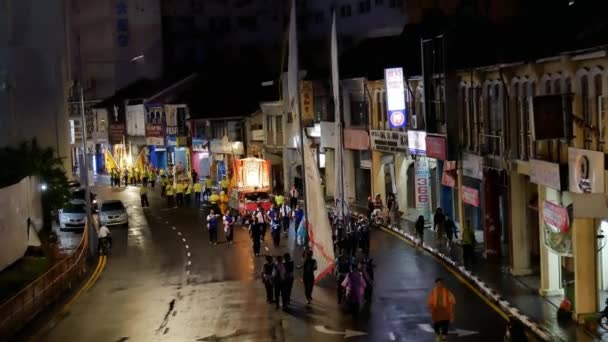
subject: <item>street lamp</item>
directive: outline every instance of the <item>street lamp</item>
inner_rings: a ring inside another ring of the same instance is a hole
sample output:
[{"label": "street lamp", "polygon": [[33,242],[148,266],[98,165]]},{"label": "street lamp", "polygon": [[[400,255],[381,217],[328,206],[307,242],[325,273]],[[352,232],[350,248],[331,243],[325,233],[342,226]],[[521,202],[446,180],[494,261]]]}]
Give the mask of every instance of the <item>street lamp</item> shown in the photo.
[{"label": "street lamp", "polygon": [[[97,248],[96,230],[95,230],[92,218],[91,202],[91,198],[89,184],[86,139],[86,123],[85,112],[84,89],[81,82],[79,82],[80,92],[80,98],[82,141],[83,161],[81,171],[81,178],[85,185],[85,208],[86,212],[89,237],[89,252],[92,257],[96,254]],[[124,62],[132,63],[145,57],[143,54],[126,61],[122,60],[92,61],[84,61],[83,64],[112,64]]]}]

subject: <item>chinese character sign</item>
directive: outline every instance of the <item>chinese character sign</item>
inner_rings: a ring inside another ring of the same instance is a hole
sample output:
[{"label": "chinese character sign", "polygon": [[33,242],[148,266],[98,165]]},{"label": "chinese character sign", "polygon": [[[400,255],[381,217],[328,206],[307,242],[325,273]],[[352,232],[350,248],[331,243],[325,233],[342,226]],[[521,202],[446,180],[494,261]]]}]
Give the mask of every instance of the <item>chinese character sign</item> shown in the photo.
[{"label": "chinese character sign", "polygon": [[115,22],[116,30],[116,40],[119,47],[127,47],[129,44],[129,33],[128,10],[128,0],[115,0],[115,10],[116,24]]},{"label": "chinese character sign", "polygon": [[415,173],[415,202],[418,215],[422,215],[426,221],[430,220],[431,215],[430,200],[430,173],[428,161],[425,157],[421,157],[415,161],[414,167]]},{"label": "chinese character sign", "polygon": [[301,81],[300,91],[301,103],[301,110],[303,120],[314,120],[314,114],[313,99],[314,95],[313,90],[313,86],[311,81]]},{"label": "chinese character sign", "polygon": [[398,128],[407,126],[405,99],[405,92],[403,76],[403,68],[389,68],[385,70],[386,95],[387,101],[387,113],[390,128]]}]

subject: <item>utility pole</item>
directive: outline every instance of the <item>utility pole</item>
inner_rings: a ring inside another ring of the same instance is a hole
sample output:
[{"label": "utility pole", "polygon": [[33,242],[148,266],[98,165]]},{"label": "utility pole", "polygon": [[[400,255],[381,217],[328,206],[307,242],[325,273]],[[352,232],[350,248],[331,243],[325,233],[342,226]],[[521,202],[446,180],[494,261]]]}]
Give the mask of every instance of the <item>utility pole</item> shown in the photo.
[{"label": "utility pole", "polygon": [[88,168],[86,144],[86,122],[85,113],[84,90],[81,83],[80,85],[80,100],[81,118],[83,161],[80,169],[81,175],[81,179],[83,180],[85,189],[85,207],[87,219],[86,218],[88,232],[89,248],[89,253],[91,257],[95,256],[97,249],[97,232],[92,218],[91,201],[88,174]]}]

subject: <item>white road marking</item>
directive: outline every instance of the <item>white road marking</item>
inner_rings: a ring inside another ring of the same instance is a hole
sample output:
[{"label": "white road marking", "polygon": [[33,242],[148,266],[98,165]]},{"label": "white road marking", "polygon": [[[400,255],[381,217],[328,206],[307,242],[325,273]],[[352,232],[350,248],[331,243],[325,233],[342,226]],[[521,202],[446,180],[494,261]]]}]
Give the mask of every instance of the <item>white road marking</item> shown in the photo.
[{"label": "white road marking", "polygon": [[190,266],[191,265],[191,261],[188,261],[188,265]]},{"label": "white road marking", "polygon": [[389,340],[391,341],[395,341],[396,339],[396,337],[394,333],[393,332],[389,332],[388,337],[389,335]]},{"label": "white road marking", "polygon": [[187,254],[187,257],[190,257],[191,255],[191,254],[189,251]]},{"label": "white road marking", "polygon": [[166,221],[166,224],[169,224],[169,221]]},{"label": "white road marking", "polygon": [[188,275],[190,275],[190,270],[187,270],[186,273]]},{"label": "white road marking", "polygon": [[184,248],[189,249],[189,246],[187,245],[184,246],[186,247]]},{"label": "white road marking", "polygon": [[269,248],[265,246],[264,247],[266,251],[269,251]]},{"label": "white road marking", "polygon": [[182,235],[181,232],[177,232],[177,233],[180,237]]},{"label": "white road marking", "polygon": [[173,230],[176,230],[176,227],[172,227]]},{"label": "white road marking", "polygon": [[181,241],[186,242],[186,239],[184,238],[181,239],[183,240]]}]

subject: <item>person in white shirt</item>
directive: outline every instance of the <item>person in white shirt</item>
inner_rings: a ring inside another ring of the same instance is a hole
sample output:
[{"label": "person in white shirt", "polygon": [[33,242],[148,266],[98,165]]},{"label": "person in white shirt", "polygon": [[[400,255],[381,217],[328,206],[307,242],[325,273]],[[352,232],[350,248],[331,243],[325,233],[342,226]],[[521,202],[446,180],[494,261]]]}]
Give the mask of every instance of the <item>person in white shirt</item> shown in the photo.
[{"label": "person in white shirt", "polygon": [[98,231],[98,246],[101,247],[106,240],[109,242],[110,246],[112,246],[112,241],[109,228],[106,227],[108,226],[102,225]]},{"label": "person in white shirt", "polygon": [[290,191],[290,206],[292,210],[294,210],[297,204],[299,195],[298,191],[295,186],[296,185],[293,185]]},{"label": "person in white shirt", "polygon": [[261,226],[261,238],[262,242],[264,240],[267,227],[267,222],[268,222],[266,214],[261,206],[259,206],[256,211],[255,216],[258,220],[258,221]]}]

